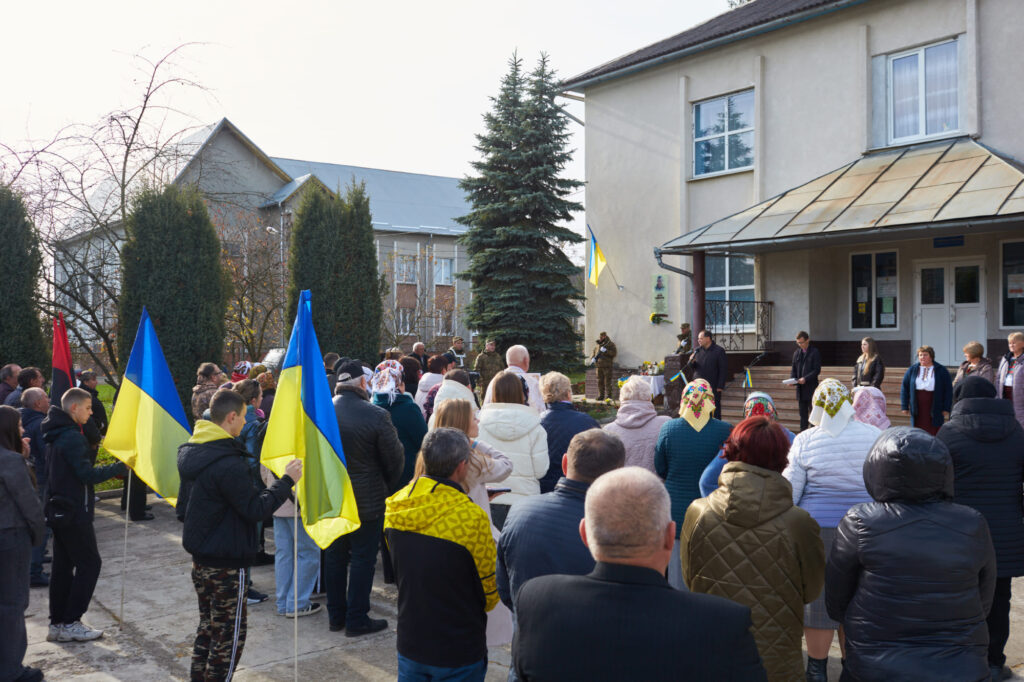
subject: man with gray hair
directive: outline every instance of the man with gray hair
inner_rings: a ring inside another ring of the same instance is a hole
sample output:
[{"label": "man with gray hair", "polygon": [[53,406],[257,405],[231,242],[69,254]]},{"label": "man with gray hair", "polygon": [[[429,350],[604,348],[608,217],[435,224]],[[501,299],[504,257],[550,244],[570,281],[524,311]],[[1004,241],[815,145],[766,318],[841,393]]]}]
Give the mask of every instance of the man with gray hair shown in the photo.
[{"label": "man with gray hair", "polygon": [[[506,355],[507,371],[519,376],[527,390],[528,396],[527,404],[541,414],[545,411],[544,402],[537,378],[529,373],[530,361],[529,351],[522,345],[515,345],[507,348]],[[485,405],[492,402],[492,386],[488,385],[484,401]]]},{"label": "man with gray hair", "polygon": [[467,435],[454,428],[438,428],[425,435],[421,448],[425,474],[415,479],[388,499],[383,528],[393,559],[398,588],[398,679],[438,679],[483,680],[487,672],[486,615],[499,601],[494,579],[495,549],[487,514],[465,494],[471,454]]},{"label": "man with gray hair", "polygon": [[22,369],[21,366],[15,363],[9,363],[0,368],[0,404],[6,404],[6,400],[10,393],[14,391],[18,385],[18,376]]},{"label": "man with gray hair", "polygon": [[523,680],[601,679],[755,681],[767,679],[752,634],[749,608],[725,599],[674,590],[664,577],[675,540],[675,525],[670,516],[670,499],[661,480],[640,467],[627,467],[601,476],[587,491],[584,518],[579,527],[580,536],[597,562],[593,572],[585,576],[549,575],[533,579],[522,587],[516,600],[517,630],[512,649],[514,671]]}]

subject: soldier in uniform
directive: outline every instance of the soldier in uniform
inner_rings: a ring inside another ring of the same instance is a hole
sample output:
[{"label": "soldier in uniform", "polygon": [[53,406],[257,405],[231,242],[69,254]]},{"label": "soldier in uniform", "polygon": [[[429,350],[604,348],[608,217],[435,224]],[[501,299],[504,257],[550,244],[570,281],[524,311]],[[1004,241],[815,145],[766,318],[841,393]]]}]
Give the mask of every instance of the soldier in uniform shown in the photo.
[{"label": "soldier in uniform", "polygon": [[598,400],[611,399],[613,395],[612,390],[612,374],[613,362],[617,352],[616,346],[603,330],[599,336],[593,354],[594,362],[597,368],[599,392]]},{"label": "soldier in uniform", "polygon": [[503,357],[496,350],[496,342],[492,339],[488,339],[485,344],[485,350],[476,357],[473,370],[480,374],[480,383],[481,395],[485,395],[488,386],[493,378],[506,367]]}]

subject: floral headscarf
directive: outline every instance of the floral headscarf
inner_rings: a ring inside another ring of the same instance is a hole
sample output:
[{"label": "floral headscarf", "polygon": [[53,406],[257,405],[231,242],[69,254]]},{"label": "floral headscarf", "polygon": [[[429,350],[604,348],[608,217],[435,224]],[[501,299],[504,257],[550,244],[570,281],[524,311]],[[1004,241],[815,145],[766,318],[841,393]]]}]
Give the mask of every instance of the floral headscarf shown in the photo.
[{"label": "floral headscarf", "polygon": [[772,398],[767,394],[763,392],[753,392],[747,398],[744,404],[744,418],[755,416],[766,416],[774,421],[777,419],[776,410]]},{"label": "floral headscarf", "polygon": [[833,437],[838,436],[844,429],[855,414],[850,392],[843,383],[833,378],[828,378],[821,383],[813,394],[813,407],[808,420],[813,424],[820,427]]},{"label": "floral headscarf", "polygon": [[872,386],[858,388],[854,390],[852,403],[855,413],[854,420],[869,424],[883,430],[889,428],[891,423],[886,414],[886,399],[881,390]]},{"label": "floral headscarf", "polygon": [[234,365],[231,376],[231,381],[237,383],[247,378],[252,367],[252,362],[242,360]]},{"label": "floral headscarf", "polygon": [[696,379],[685,386],[682,396],[680,416],[684,419],[698,432],[708,423],[715,409],[715,403],[712,388],[706,380]]},{"label": "floral headscarf", "polygon": [[395,398],[398,394],[398,384],[402,382],[403,378],[403,366],[396,360],[390,359],[382,362],[375,368],[373,376],[370,382],[371,392],[375,394],[384,394],[388,395],[389,404],[393,403]]}]

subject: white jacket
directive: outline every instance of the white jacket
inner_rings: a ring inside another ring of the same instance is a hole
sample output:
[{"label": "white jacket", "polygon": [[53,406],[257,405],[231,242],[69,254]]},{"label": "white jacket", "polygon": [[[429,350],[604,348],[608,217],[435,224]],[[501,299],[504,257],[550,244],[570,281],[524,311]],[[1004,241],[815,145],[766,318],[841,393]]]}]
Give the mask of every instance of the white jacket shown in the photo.
[{"label": "white jacket", "polygon": [[789,451],[788,464],[782,475],[792,484],[793,503],[808,512],[823,528],[835,528],[851,506],[873,500],[864,487],[863,464],[873,444],[881,432],[877,427],[851,419],[835,438],[818,426],[802,432],[796,436]]},{"label": "white jacket", "polygon": [[[481,467],[479,474],[474,474],[474,466],[468,469],[466,483],[467,493],[471,499],[487,513],[489,519],[491,518],[490,503],[486,484],[505,481],[513,471],[513,464],[505,455],[482,440],[476,439],[476,445],[473,455],[481,463],[485,465]],[[498,530],[492,526],[492,533],[497,541]]]},{"label": "white jacket", "polygon": [[468,401],[472,408],[473,414],[476,415],[479,409],[476,402],[473,392],[470,388],[454,380],[442,380],[440,387],[435,395],[433,411],[428,422],[428,428],[433,429],[434,425],[434,418],[441,403],[450,399],[462,399]]},{"label": "white jacket", "polygon": [[435,373],[426,373],[421,376],[416,393],[414,397],[414,401],[419,407],[426,418],[425,407],[425,403],[427,395],[432,388],[443,381],[443,375]]},{"label": "white jacket", "polygon": [[510,505],[520,498],[540,493],[539,479],[545,475],[549,466],[547,435],[540,423],[540,416],[529,406],[506,403],[490,403],[480,410],[479,438],[503,453],[513,463],[513,472],[505,482],[512,492],[496,497],[493,503]]}]

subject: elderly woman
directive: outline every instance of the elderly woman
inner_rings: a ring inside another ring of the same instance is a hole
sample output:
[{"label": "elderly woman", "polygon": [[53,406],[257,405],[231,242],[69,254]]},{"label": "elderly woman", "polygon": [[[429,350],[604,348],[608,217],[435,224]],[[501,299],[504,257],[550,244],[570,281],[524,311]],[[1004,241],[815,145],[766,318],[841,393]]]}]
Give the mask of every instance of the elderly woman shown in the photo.
[{"label": "elderly woman", "polygon": [[625,466],[639,466],[654,473],[655,446],[662,426],[672,419],[666,415],[658,415],[652,401],[652,391],[649,383],[639,376],[633,376],[620,388],[620,405],[614,422],[606,425],[604,430],[619,437],[625,447]]},{"label": "elderly woman", "polygon": [[989,359],[984,356],[984,347],[980,342],[972,341],[962,348],[965,360],[961,363],[953,382],[955,388],[966,376],[978,376],[987,380],[995,385],[995,369]]},{"label": "elderly woman", "polygon": [[887,415],[887,407],[886,398],[882,391],[872,386],[854,388],[853,397],[854,419],[863,423],[869,424],[881,430],[889,428],[891,423]]},{"label": "elderly woman", "polygon": [[1008,338],[1009,352],[1003,356],[1000,362],[996,386],[1002,398],[1011,401],[1017,421],[1024,427],[1024,332],[1013,332]]},{"label": "elderly woman", "polygon": [[918,362],[908,368],[903,379],[901,391],[901,409],[903,414],[912,416],[912,425],[923,430],[934,436],[952,409],[952,380],[946,368],[934,360],[935,354],[931,346],[921,346],[917,351]]},{"label": "elderly woman", "polygon": [[600,428],[600,424],[588,414],[576,410],[572,403],[571,383],[567,376],[558,372],[549,372],[541,377],[539,384],[541,394],[547,409],[541,416],[541,424],[547,435],[549,463],[547,472],[540,480],[541,493],[552,492],[562,475],[562,457],[567,451],[570,442],[575,435],[592,428]]},{"label": "elderly woman", "polygon": [[[880,431],[873,426],[855,420],[850,392],[840,381],[830,378],[821,383],[814,393],[809,421],[814,427],[797,435],[790,450],[789,462],[782,475],[792,484],[793,503],[806,510],[821,527],[821,535],[827,556],[832,545],[839,522],[852,505],[870,501],[862,473],[863,464]],[[827,658],[833,637],[840,624],[828,616],[822,596],[806,607],[804,615],[804,635],[807,643],[808,659],[806,678],[808,682],[825,682],[827,678]],[[846,650],[841,630],[839,639],[841,650]]]},{"label": "elderly woman", "polygon": [[[765,416],[774,422],[777,418],[775,407],[773,400],[767,393],[759,392],[753,392],[747,398],[744,404],[744,419],[754,416]],[[699,484],[701,496],[706,497],[719,486],[719,476],[727,460],[724,448],[718,454],[708,465],[702,474]],[[787,439],[787,443],[791,445],[796,435],[786,428],[780,426]]]},{"label": "elderly woman", "polygon": [[426,422],[420,409],[409,394],[405,392],[403,366],[396,360],[385,360],[376,367],[370,383],[370,390],[372,394],[372,403],[388,411],[404,449],[405,462],[402,475],[397,487],[403,487],[412,480],[416,460],[422,441],[428,430]]},{"label": "elderly woman", "polygon": [[681,570],[679,548],[679,536],[687,509],[692,501],[700,497],[699,482],[702,472],[719,451],[732,429],[731,425],[712,416],[715,410],[714,394],[709,383],[702,379],[696,379],[684,388],[680,408],[680,418],[669,421],[662,426],[655,447],[655,473],[664,480],[670,496],[672,517],[676,524],[676,541],[668,569],[668,581],[675,589],[686,590]]},{"label": "elderly woman", "polygon": [[868,386],[880,388],[884,378],[885,368],[884,364],[878,353],[875,340],[871,337],[865,337],[860,344],[862,352],[855,365],[853,379],[853,387]]},{"label": "elderly woman", "polygon": [[780,475],[786,464],[790,443],[781,426],[764,415],[749,417],[736,426],[723,447],[728,462],[722,472],[719,487],[706,498],[695,500],[687,511],[680,538],[682,573],[690,591],[722,596],[751,608],[752,630],[770,682],[787,682],[801,678],[803,673],[802,641],[804,605],[818,597],[824,584],[825,556],[818,525],[805,510],[793,505],[790,484]]}]

